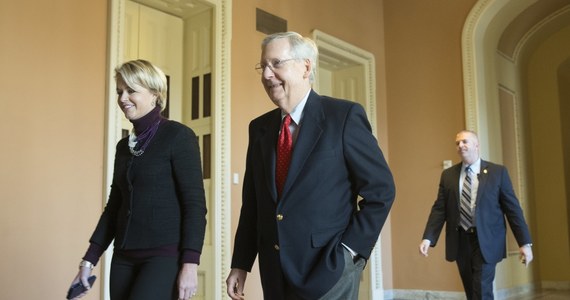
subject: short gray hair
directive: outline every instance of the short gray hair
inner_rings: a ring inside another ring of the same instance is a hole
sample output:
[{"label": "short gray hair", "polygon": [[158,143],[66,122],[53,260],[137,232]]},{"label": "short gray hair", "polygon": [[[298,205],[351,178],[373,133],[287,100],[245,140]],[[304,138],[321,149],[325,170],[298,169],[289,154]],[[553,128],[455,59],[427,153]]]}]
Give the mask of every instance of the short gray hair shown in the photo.
[{"label": "short gray hair", "polygon": [[315,79],[316,69],[316,64],[318,56],[318,49],[315,42],[311,39],[307,37],[304,37],[296,32],[291,31],[285,32],[276,33],[269,35],[265,37],[261,44],[262,52],[267,45],[271,42],[275,40],[284,38],[288,40],[290,45],[290,51],[293,58],[300,59],[309,59],[311,66],[311,73],[309,77],[310,82],[313,83]]}]

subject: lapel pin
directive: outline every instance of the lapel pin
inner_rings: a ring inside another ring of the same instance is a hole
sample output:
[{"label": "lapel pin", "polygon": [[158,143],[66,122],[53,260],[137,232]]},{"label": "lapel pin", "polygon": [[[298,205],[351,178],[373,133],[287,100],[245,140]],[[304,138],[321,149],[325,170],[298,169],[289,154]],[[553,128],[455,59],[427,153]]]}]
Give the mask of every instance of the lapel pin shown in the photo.
[{"label": "lapel pin", "polygon": [[484,169],[483,172],[485,174],[487,174],[487,169]]}]

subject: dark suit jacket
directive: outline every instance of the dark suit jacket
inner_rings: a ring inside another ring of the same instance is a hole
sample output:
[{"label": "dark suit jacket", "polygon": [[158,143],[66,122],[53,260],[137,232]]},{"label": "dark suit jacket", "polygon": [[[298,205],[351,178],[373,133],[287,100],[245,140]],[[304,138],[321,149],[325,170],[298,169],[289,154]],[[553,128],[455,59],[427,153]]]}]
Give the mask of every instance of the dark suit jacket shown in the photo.
[{"label": "dark suit jacket", "polygon": [[[276,144],[281,120],[280,108],[273,110],[252,121],[249,127],[249,140],[240,219],[235,239],[232,267],[250,271],[257,254],[259,254],[259,263],[265,299],[280,299],[283,295],[278,287],[283,275],[299,296],[309,299],[315,299],[321,296],[337,282],[344,268],[342,241],[365,258],[369,257],[389,212],[395,196],[395,187],[391,173],[376,140],[373,136],[363,108],[356,103],[320,96],[312,90],[304,109],[298,135],[292,154],[292,160],[281,198],[278,199],[275,183]],[[360,210],[356,209],[359,194],[363,199],[359,202]]]},{"label": "dark suit jacket", "polygon": [[[531,243],[531,237],[520,205],[513,190],[511,182],[506,167],[481,160],[481,169],[478,175],[479,183],[476,200],[475,219],[479,243],[483,257],[487,263],[497,263],[506,257],[506,227],[505,216],[508,221],[519,246]],[[423,238],[431,241],[431,246],[435,247],[444,223],[446,223],[446,260],[451,261],[456,260],[458,253],[459,202],[460,198],[459,183],[462,163],[460,163],[442,171],[437,198],[432,208],[424,233]]]},{"label": "dark suit jacket", "polygon": [[108,202],[90,241],[105,248],[115,239],[114,245],[118,249],[146,249],[178,244],[181,249],[191,249],[201,253],[203,242],[206,222],[205,218],[206,210],[200,159],[200,154],[196,136],[190,128],[174,121],[163,120],[142,156],[137,157],[132,155],[128,147],[128,138],[124,138],[117,144],[112,185]]}]

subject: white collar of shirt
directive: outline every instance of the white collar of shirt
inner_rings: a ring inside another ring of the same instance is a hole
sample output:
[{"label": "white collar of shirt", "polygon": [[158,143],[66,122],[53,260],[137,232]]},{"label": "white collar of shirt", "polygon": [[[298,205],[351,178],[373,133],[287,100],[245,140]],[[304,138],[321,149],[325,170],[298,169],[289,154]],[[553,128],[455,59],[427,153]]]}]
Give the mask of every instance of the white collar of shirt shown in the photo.
[{"label": "white collar of shirt", "polygon": [[[293,110],[290,114],[291,117],[294,122],[297,126],[300,125],[301,120],[303,111],[307,101],[309,95],[311,90],[309,88],[309,90],[302,100],[300,102]],[[281,115],[282,119],[284,118],[286,114],[282,111],[281,110]]]},{"label": "white collar of shirt", "polygon": [[480,157],[477,161],[470,165],[468,165],[465,163],[463,163],[462,168],[463,171],[462,172],[464,173],[467,167],[470,167],[472,174],[479,174],[480,172],[481,164],[481,160]]}]

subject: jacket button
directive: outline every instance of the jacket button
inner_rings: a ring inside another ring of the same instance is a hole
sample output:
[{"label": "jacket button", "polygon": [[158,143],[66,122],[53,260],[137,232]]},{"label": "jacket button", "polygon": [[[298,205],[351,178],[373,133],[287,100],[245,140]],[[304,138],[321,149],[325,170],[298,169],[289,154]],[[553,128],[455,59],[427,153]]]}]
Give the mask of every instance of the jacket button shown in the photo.
[{"label": "jacket button", "polygon": [[280,249],[278,245],[276,243],[274,246],[275,250],[279,251]]},{"label": "jacket button", "polygon": [[283,219],[283,215],[282,214],[278,214],[276,217],[277,221],[282,221]]}]

